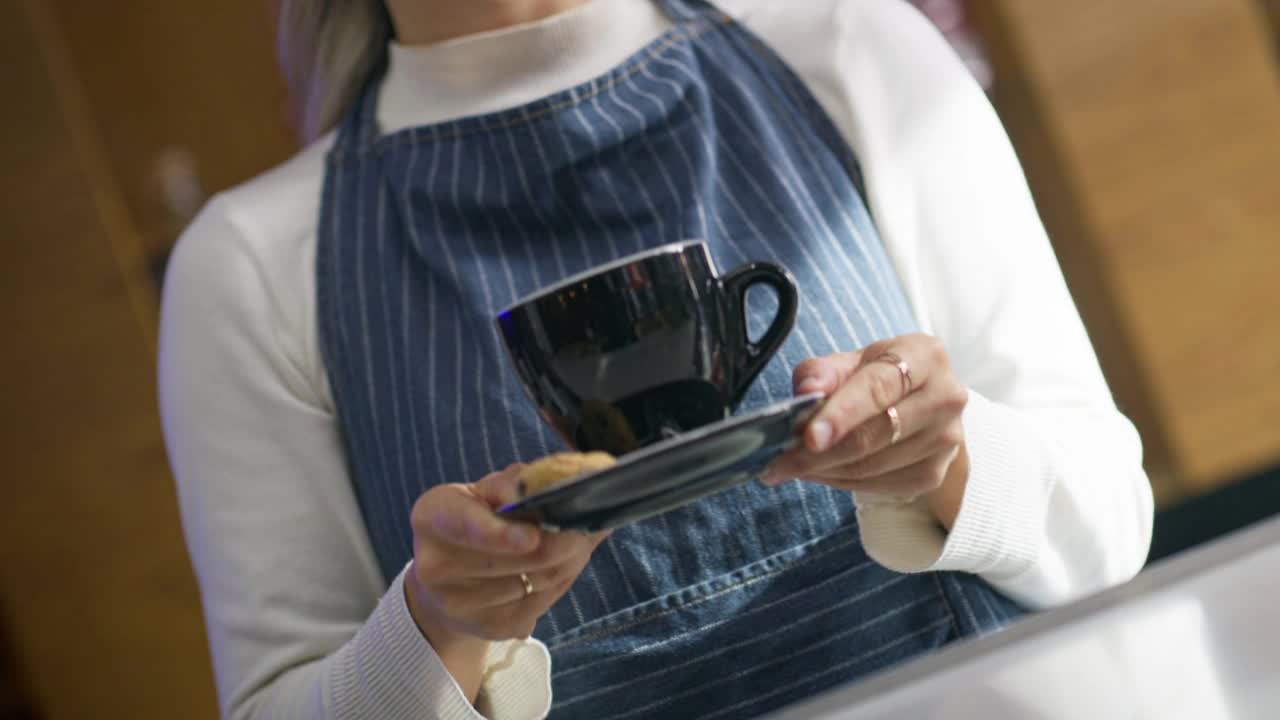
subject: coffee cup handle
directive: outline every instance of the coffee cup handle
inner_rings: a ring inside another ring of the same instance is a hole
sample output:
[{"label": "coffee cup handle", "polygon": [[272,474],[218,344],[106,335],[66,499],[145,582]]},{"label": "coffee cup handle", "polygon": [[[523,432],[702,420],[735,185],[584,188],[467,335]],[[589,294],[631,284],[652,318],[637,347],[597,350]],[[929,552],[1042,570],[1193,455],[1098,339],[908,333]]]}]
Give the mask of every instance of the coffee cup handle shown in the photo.
[{"label": "coffee cup handle", "polygon": [[[721,280],[730,310],[727,320],[730,324],[731,336],[737,339],[745,351],[740,360],[735,363],[735,375],[732,381],[731,403],[736,406],[755,379],[782,344],[794,326],[798,308],[798,291],[795,282],[787,271],[781,267],[768,262],[750,262],[725,274]],[[749,289],[755,285],[764,285],[773,289],[777,297],[778,307],[774,319],[758,341],[753,342],[749,339],[746,312],[746,299]]]}]

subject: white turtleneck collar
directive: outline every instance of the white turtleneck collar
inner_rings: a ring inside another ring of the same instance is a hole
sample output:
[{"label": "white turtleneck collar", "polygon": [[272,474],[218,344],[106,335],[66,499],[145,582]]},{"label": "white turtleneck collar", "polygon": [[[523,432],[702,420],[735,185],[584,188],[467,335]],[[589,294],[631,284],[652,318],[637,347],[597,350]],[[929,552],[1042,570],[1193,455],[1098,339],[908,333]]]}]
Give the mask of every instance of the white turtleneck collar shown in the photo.
[{"label": "white turtleneck collar", "polygon": [[403,46],[393,41],[389,46],[390,64],[379,94],[378,120],[382,133],[515,107],[568,88],[605,73],[670,29],[672,23],[650,0],[592,0],[582,5],[542,20],[423,46]]}]

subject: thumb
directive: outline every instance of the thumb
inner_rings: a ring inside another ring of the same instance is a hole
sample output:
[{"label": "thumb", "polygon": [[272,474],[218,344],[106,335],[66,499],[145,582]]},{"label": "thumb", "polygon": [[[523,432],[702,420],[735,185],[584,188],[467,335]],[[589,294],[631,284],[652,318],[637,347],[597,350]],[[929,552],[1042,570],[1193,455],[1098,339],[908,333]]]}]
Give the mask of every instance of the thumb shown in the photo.
[{"label": "thumb", "polygon": [[493,511],[490,502],[475,492],[476,484],[451,484],[438,486],[424,494],[415,505],[411,519],[416,533],[422,532],[435,537],[451,545],[471,548],[478,551],[502,555],[523,554],[536,550],[542,537],[536,528],[525,523],[512,522],[503,518]]},{"label": "thumb", "polygon": [[515,502],[520,499],[518,487],[519,474],[527,466],[522,463],[515,463],[501,470],[487,475],[471,485],[472,492],[478,497],[488,503],[493,510]]}]

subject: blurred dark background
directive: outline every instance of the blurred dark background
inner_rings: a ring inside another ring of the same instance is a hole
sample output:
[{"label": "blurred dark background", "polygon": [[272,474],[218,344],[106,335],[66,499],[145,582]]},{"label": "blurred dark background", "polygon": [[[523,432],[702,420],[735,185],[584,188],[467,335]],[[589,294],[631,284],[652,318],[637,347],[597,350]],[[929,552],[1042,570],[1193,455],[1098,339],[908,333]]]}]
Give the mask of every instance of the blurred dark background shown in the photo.
[{"label": "blurred dark background", "polygon": [[[7,92],[1,110],[0,226],[5,247],[0,324],[12,336],[0,358],[6,403],[0,426],[0,720],[84,718],[211,718],[217,715],[196,590],[183,545],[154,400],[157,280],[172,242],[208,196],[283,160],[298,147],[286,121],[286,96],[274,70],[269,5],[259,0],[169,4],[140,0],[3,0],[0,4],[0,67]],[[1152,558],[1174,553],[1280,510],[1280,330],[1273,321],[1280,299],[1280,86],[1275,53],[1280,34],[1280,0],[919,0],[988,89],[1012,136],[1117,398],[1145,436],[1149,469],[1160,507]]]}]

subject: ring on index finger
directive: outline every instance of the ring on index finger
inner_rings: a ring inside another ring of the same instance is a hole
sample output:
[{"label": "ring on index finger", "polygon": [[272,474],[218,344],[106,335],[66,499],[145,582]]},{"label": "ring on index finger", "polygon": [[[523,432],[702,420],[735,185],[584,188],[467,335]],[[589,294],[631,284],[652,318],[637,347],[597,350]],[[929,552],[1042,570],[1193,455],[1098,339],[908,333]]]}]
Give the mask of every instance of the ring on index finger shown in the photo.
[{"label": "ring on index finger", "polygon": [[884,362],[896,367],[900,374],[902,380],[903,390],[903,397],[911,393],[913,385],[912,379],[910,373],[910,367],[908,363],[895,353],[890,352],[886,352],[876,358],[874,362]]}]

